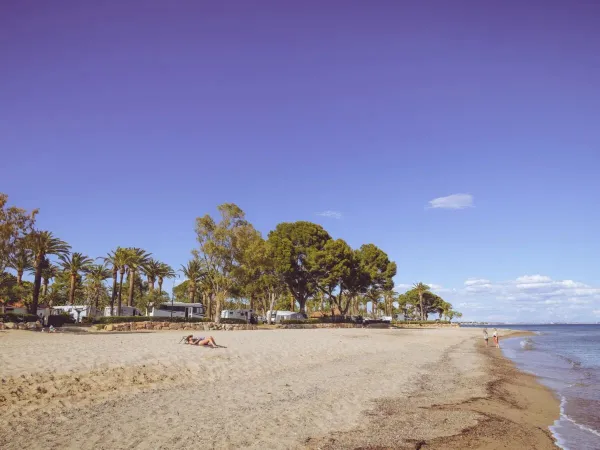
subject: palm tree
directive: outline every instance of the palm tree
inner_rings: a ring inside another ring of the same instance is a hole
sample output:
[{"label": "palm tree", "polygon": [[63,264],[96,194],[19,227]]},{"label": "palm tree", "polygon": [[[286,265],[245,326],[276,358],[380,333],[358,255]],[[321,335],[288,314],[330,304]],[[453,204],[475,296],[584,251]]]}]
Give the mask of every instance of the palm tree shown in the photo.
[{"label": "palm tree", "polygon": [[61,268],[69,275],[70,279],[69,304],[73,306],[75,294],[75,290],[79,277],[80,272],[86,273],[93,261],[91,258],[78,252],[76,252],[71,255],[59,255]]},{"label": "palm tree", "polygon": [[165,263],[161,263],[160,266],[159,270],[157,274],[157,279],[158,285],[159,295],[162,294],[162,288],[163,282],[165,278],[173,278],[177,275],[176,274],[172,267]]},{"label": "palm tree", "polygon": [[33,257],[33,266],[35,271],[34,282],[32,297],[32,301],[30,305],[30,314],[37,314],[37,310],[41,285],[42,272],[44,260],[47,255],[60,255],[67,254],[71,247],[65,242],[55,237],[51,232],[45,231],[39,231],[35,230],[26,236],[26,246],[32,251]]},{"label": "palm tree", "polygon": [[117,295],[117,290],[118,276],[122,251],[121,247],[117,247],[117,249],[109,253],[108,253],[106,257],[101,258],[105,264],[109,264],[111,268],[112,272],[112,279],[113,279],[111,296],[110,309],[110,315],[112,316],[114,312],[114,306]]},{"label": "palm tree", "polygon": [[97,310],[99,303],[100,293],[103,286],[102,285],[105,280],[111,278],[113,271],[108,269],[105,264],[93,264],[89,266],[86,274],[86,278],[94,294],[94,305]]},{"label": "palm tree", "polygon": [[162,263],[161,263],[154,259],[150,258],[142,267],[142,270],[146,276],[148,284],[149,292],[153,294],[155,283],[159,274],[161,270]]},{"label": "palm tree", "polygon": [[189,295],[190,303],[194,303],[197,287],[201,280],[203,274],[202,265],[198,259],[193,259],[188,262],[186,266],[181,265],[181,270],[184,275],[188,280],[188,291]]},{"label": "palm tree", "polygon": [[126,272],[129,255],[128,249],[120,247],[116,247],[118,248],[110,254],[108,256],[107,260],[111,262],[113,273],[113,292],[111,302],[111,316],[113,313],[114,303],[114,299],[117,291],[116,286],[116,276],[117,270],[120,276],[118,291],[117,312],[117,316],[121,315],[123,279],[125,272]]},{"label": "palm tree", "polygon": [[55,278],[58,274],[59,268],[48,260],[48,258],[44,258],[42,272],[42,296],[45,297],[48,292],[48,286],[51,279]]},{"label": "palm tree", "polygon": [[18,245],[17,250],[14,254],[10,256],[9,261],[8,267],[14,269],[17,273],[17,286],[22,286],[22,277],[25,271],[33,270],[33,265],[32,254],[31,250],[25,247],[25,246],[22,240]]},{"label": "palm tree", "polygon": [[421,282],[413,284],[413,288],[417,293],[419,297],[420,314],[421,320],[425,320],[424,317],[423,299],[423,295],[430,290],[429,286]]},{"label": "palm tree", "polygon": [[133,307],[134,285],[135,277],[138,270],[144,266],[148,261],[151,255],[151,254],[139,248],[127,248],[127,266],[129,278],[129,285],[128,306]]}]

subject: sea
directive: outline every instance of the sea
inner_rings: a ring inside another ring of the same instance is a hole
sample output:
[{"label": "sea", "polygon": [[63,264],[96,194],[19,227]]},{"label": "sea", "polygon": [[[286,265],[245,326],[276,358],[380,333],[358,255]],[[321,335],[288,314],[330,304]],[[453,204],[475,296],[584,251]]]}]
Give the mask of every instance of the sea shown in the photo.
[{"label": "sea", "polygon": [[[559,418],[550,429],[560,447],[566,450],[585,450],[589,449],[600,450],[600,325],[556,325],[519,325],[487,326],[491,342],[492,328],[498,328],[501,340],[500,344],[504,355],[513,360],[520,369],[536,375],[540,382],[554,390],[561,402]],[[532,331],[534,336],[502,339],[502,328]]]}]

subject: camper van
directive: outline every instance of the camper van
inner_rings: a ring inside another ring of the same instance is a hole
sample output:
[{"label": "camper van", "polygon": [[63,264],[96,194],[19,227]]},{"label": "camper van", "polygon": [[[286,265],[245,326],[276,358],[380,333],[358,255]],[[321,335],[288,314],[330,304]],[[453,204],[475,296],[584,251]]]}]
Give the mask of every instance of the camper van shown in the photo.
[{"label": "camper van", "polygon": [[204,307],[202,303],[169,302],[164,302],[150,307],[149,308],[149,316],[154,317],[170,317],[195,318],[204,318]]},{"label": "camper van", "polygon": [[267,311],[267,318],[269,319],[269,323],[273,324],[277,323],[281,323],[282,320],[303,320],[307,318],[301,313],[290,311]]},{"label": "camper van", "polygon": [[249,323],[251,322],[254,310],[250,309],[239,309],[237,310],[225,310],[221,311],[221,318],[226,319],[237,319],[244,320]]},{"label": "camper van", "polygon": [[[125,317],[134,316],[142,316],[142,315],[141,311],[137,308],[128,306],[121,306],[121,311],[120,316],[127,316]],[[111,316],[111,310],[110,306],[104,308],[104,316]],[[117,306],[113,306],[113,316],[117,316]]]},{"label": "camper van", "polygon": [[51,315],[58,315],[64,313],[68,313],[73,319],[76,323],[80,323],[85,317],[95,318],[103,316],[102,315],[101,311],[92,306],[84,305],[65,305],[63,306],[56,306],[52,308]]}]

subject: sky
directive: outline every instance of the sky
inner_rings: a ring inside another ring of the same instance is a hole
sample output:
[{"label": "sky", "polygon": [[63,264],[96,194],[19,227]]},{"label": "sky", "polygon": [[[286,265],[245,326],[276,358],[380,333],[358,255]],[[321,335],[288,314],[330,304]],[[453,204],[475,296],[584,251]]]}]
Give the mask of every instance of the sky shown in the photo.
[{"label": "sky", "polygon": [[536,321],[600,321],[600,220],[598,171],[600,155],[600,2],[577,0],[513,1],[318,1],[288,2],[126,0],[107,2],[3,0],[0,5],[0,191],[9,195],[9,203],[40,210],[38,225],[70,243],[73,250],[100,257],[118,246],[140,246],[176,268],[187,261],[195,245],[194,220],[227,201],[238,204],[264,236],[280,222],[306,220],[322,224],[334,238],[344,238],[353,248],[369,242],[381,246],[398,265],[397,290],[423,280],[464,314],[463,320]]}]

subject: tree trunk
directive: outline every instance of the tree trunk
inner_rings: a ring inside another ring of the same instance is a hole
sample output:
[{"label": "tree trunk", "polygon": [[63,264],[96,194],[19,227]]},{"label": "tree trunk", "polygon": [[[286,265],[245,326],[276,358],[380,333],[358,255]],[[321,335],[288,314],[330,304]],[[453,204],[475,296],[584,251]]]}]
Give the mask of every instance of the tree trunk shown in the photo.
[{"label": "tree trunk", "polygon": [[42,281],[42,288],[41,293],[42,291],[42,295],[44,298],[47,294],[47,291],[49,283],[49,280],[45,278],[43,278]]},{"label": "tree trunk", "polygon": [[114,306],[116,298],[117,292],[117,280],[118,272],[115,268],[113,271],[113,285],[111,297],[110,310],[111,317],[114,313]]},{"label": "tree trunk", "polygon": [[159,294],[162,294],[162,289],[163,279],[164,278],[160,277],[158,279],[158,286]]},{"label": "tree trunk", "polygon": [[37,311],[39,299],[39,295],[41,286],[42,270],[43,255],[41,255],[36,258],[34,282],[32,297],[32,302],[30,306],[30,313],[36,315],[37,315]]},{"label": "tree trunk", "polygon": [[421,320],[424,320],[423,300],[423,294],[421,293],[419,293],[419,297],[420,311],[420,316]]},{"label": "tree trunk", "polygon": [[121,316],[122,296],[122,291],[123,283],[124,271],[120,271],[119,289],[118,294],[117,314],[117,316]]},{"label": "tree trunk", "polygon": [[71,281],[69,295],[69,304],[72,305],[74,304],[75,287],[76,283],[76,276],[75,274],[71,274]]},{"label": "tree trunk", "polygon": [[293,295],[291,297],[291,311],[294,312],[295,310],[295,299]]},{"label": "tree trunk", "polygon": [[208,296],[208,300],[207,313],[208,313],[207,317],[210,319],[212,319],[212,296],[213,298],[212,294],[209,294]]},{"label": "tree trunk", "polygon": [[17,273],[17,286],[22,286],[22,280],[24,270],[18,270]]},{"label": "tree trunk", "polygon": [[148,277],[148,283],[149,293],[152,294],[154,290],[154,279],[150,277]]},{"label": "tree trunk", "polygon": [[129,285],[128,302],[127,306],[131,307],[133,306],[134,288],[134,282],[136,273],[135,270],[131,270],[129,276]]}]

